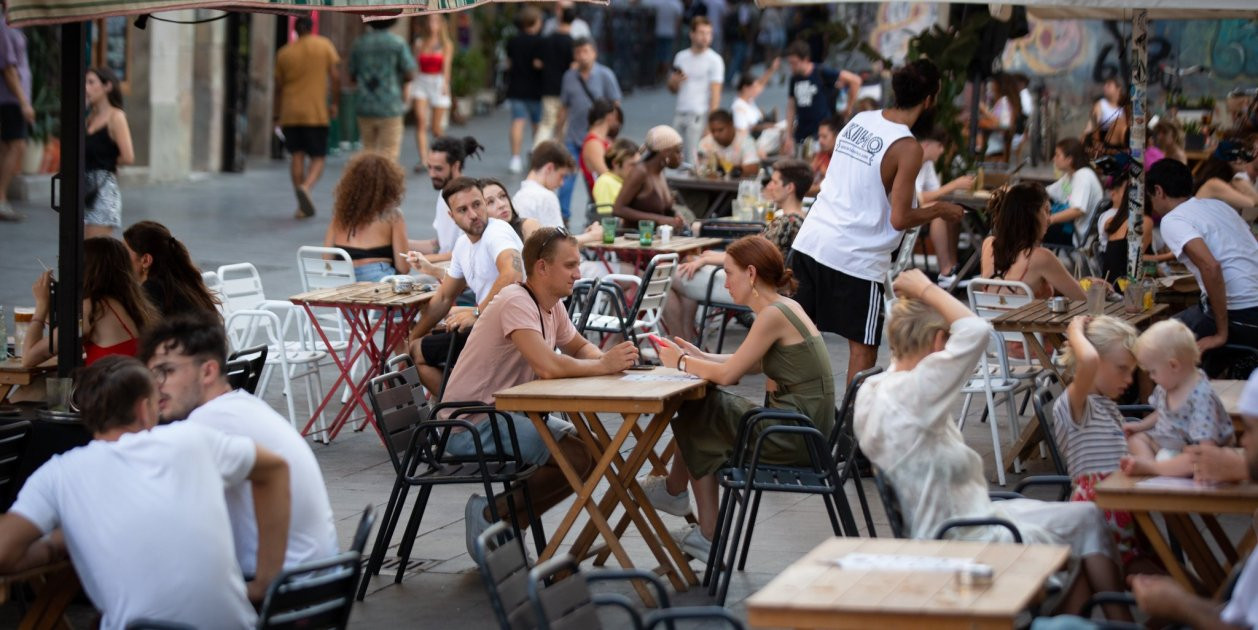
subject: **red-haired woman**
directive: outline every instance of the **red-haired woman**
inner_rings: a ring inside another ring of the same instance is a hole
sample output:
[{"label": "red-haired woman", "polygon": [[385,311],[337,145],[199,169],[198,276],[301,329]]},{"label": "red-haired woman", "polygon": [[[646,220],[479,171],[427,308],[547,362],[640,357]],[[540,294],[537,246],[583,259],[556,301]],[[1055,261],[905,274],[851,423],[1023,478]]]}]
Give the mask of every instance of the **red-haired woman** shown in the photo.
[{"label": "red-haired woman", "polygon": [[[665,341],[659,352],[663,364],[706,379],[716,385],[734,385],[746,374],[762,372],[777,385],[769,395],[769,406],[806,415],[825,436],[833,427],[835,391],[830,359],[820,333],[798,303],[780,293],[793,291],[796,284],[778,247],[761,235],[740,238],[725,250],[725,286],[736,303],[750,307],[756,319],[743,343],[734,354],[707,354],[678,336],[675,343]],[[731,455],[743,415],[757,405],[748,399],[714,387],[702,398],[682,405],[672,426],[680,459],[675,459],[668,477],[649,477],[642,485],[654,505],[667,513],[683,515],[690,511],[687,483],[693,487],[698,509],[699,526],[688,531],[681,540],[682,547],[696,558],[707,558],[717,518],[718,502],[715,473]],[[769,438],[760,454],[762,463],[789,464],[808,462],[801,441]]]}]

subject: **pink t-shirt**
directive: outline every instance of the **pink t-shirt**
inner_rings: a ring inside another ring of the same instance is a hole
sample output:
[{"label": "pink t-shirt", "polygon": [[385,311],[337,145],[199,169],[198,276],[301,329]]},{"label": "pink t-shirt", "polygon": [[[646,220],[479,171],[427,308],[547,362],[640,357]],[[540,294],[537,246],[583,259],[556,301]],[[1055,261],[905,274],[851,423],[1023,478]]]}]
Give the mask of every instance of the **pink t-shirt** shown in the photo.
[{"label": "pink t-shirt", "polygon": [[[500,290],[483,312],[474,327],[451,375],[444,399],[452,401],[480,401],[493,404],[495,392],[538,379],[537,375],[511,339],[511,334],[518,330],[531,330],[540,332],[549,346],[562,347],[570,343],[577,333],[562,304],[558,303],[548,312],[540,308],[525,289],[520,284],[513,284]],[[474,420],[478,423],[482,416]]]}]

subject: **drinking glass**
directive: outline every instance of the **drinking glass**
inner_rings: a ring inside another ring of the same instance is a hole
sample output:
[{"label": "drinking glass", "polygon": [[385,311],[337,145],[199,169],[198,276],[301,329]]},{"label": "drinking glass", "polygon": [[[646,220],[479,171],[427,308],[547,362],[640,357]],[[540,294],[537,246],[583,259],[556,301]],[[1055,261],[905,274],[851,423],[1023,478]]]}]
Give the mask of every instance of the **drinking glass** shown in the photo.
[{"label": "drinking glass", "polygon": [[601,224],[603,232],[602,237],[602,242],[605,244],[613,244],[615,240],[618,224],[618,219],[615,217],[603,217],[601,220]]},{"label": "drinking glass", "polygon": [[652,220],[641,220],[638,222],[639,234],[639,241],[641,246],[649,246],[653,244],[654,232],[656,223]]}]

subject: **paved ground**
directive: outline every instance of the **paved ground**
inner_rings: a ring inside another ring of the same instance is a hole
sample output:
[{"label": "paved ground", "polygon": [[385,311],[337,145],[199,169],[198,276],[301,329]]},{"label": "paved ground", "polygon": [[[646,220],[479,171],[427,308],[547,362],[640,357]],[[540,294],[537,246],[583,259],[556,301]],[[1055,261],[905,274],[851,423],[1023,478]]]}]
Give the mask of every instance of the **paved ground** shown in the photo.
[{"label": "paved ground", "polygon": [[[227,263],[249,261],[259,268],[269,297],[281,299],[299,291],[299,280],[293,268],[297,246],[321,243],[330,211],[331,193],[346,156],[332,156],[326,176],[313,193],[320,214],[313,220],[298,222],[291,218],[295,207],[284,163],[254,159],[247,173],[207,175],[188,182],[157,187],[124,189],[125,223],[153,218],[168,225],[189,247],[197,264],[208,270]],[[386,575],[373,581],[371,595],[353,612],[352,625],[358,628],[398,627],[471,628],[492,627],[493,620],[480,578],[464,549],[463,506],[470,491],[458,487],[435,490],[414,553],[415,565],[399,586]],[[741,615],[743,600],[791,562],[832,534],[819,499],[771,496],[762,503],[748,570],[735,575],[727,606]],[[382,513],[394,476],[380,442],[374,434],[346,432],[331,445],[314,445],[329,488],[342,539],[347,542],[364,505],[372,504]],[[22,224],[0,223],[0,305],[32,304],[29,288],[41,268],[37,257],[52,266],[56,259],[56,215],[47,209],[46,185],[38,181],[31,188],[39,197],[21,208],[30,218]],[[467,165],[468,174],[518,180],[507,174],[507,114],[499,111],[452,132],[474,135],[489,147],[486,156]],[[672,99],[665,91],[637,91],[625,100],[625,136],[641,140],[649,126],[671,119]],[[435,194],[425,176],[409,175],[404,210],[412,238],[430,238]],[[965,430],[971,444],[991,462],[988,427],[974,419]],[[837,382],[845,379],[846,343],[834,338],[827,339]],[[762,377],[748,377],[735,391],[757,399],[764,383]],[[887,533],[885,517],[871,483],[865,489],[874,502],[874,516],[880,535]],[[784,87],[775,84],[760,100],[766,108],[784,103]],[[630,533],[627,544],[636,560],[649,558],[639,538]],[[707,603],[706,593],[692,592],[677,595],[678,603]],[[414,142],[408,137],[403,160],[409,166],[416,161]],[[266,396],[278,410],[284,407],[274,383]],[[543,521],[553,529],[563,510],[553,510]],[[0,622],[13,614],[12,605],[0,608]],[[670,526],[682,527],[683,521],[664,515]],[[578,192],[574,208],[584,208],[584,195]],[[733,343],[743,335],[735,326]],[[325,368],[325,383],[331,380],[332,372]]]}]

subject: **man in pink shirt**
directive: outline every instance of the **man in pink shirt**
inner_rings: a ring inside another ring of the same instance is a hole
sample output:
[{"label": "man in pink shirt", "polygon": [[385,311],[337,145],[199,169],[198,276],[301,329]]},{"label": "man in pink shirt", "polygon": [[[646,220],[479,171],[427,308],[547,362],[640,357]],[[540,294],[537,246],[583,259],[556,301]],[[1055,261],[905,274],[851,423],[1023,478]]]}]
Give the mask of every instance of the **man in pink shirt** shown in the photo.
[{"label": "man in pink shirt", "polygon": [[[444,399],[493,402],[495,393],[532,380],[604,375],[622,372],[637,361],[638,349],[630,342],[623,342],[604,352],[578,334],[560,301],[571,294],[573,283],[581,277],[581,258],[576,239],[560,228],[538,228],[524,244],[523,257],[528,281],[502,288],[481,315],[452,374]],[[573,493],[531,420],[522,414],[511,414],[522,458],[541,467],[528,481],[534,511],[541,514]],[[587,477],[595,461],[576,437],[571,423],[551,415],[547,427],[580,477]],[[473,493],[465,508],[467,546],[470,555],[477,536],[491,525],[488,498]],[[520,496],[513,502],[515,509],[509,511],[505,494],[495,497],[497,513],[512,519],[522,528],[529,525],[526,508]],[[452,434],[445,450],[450,455],[475,455],[471,430]],[[483,416],[475,420],[486,454],[496,452],[490,418]],[[492,422],[506,423],[501,417],[495,415]]]}]

